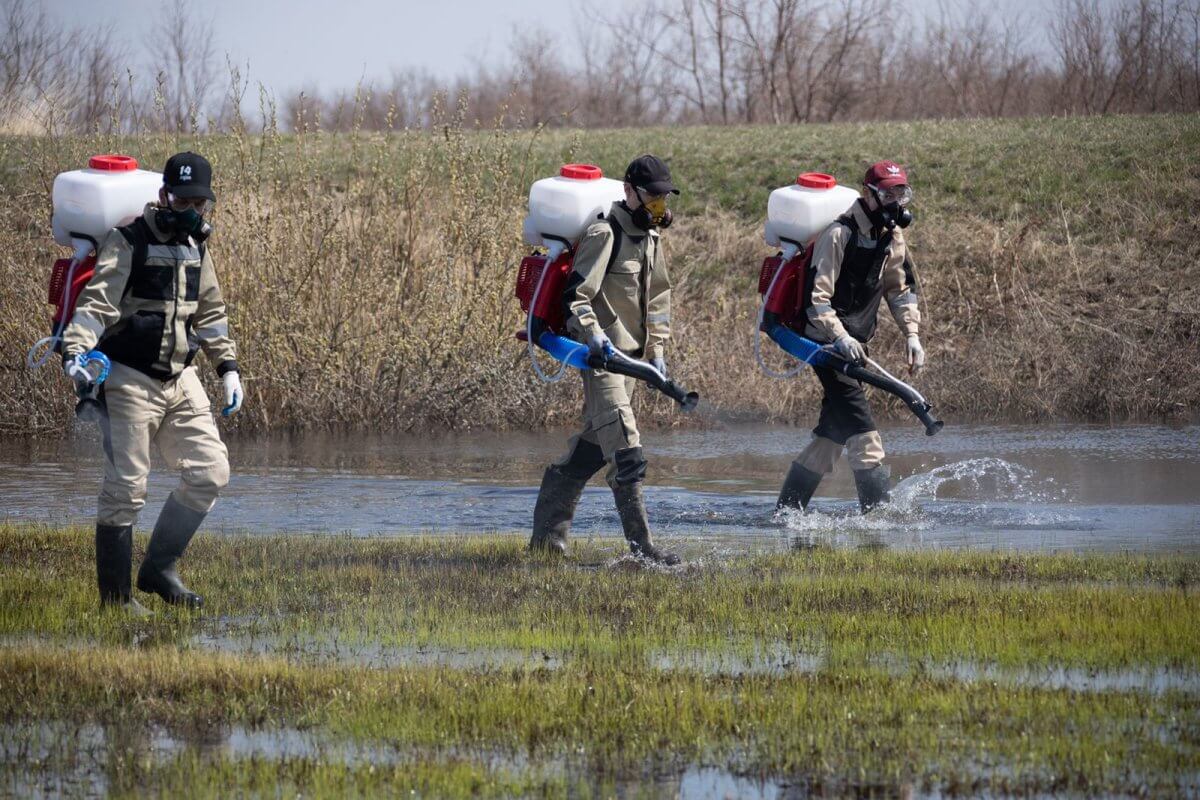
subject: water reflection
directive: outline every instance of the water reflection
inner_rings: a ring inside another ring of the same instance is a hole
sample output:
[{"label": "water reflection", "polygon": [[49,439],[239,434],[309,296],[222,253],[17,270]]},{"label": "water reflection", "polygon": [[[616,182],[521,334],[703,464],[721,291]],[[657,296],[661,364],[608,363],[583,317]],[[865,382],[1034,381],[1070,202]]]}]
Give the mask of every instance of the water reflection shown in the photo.
[{"label": "water reflection", "polygon": [[[900,479],[892,508],[864,518],[857,513],[852,478],[845,466],[823,483],[809,515],[776,515],[772,506],[780,479],[809,434],[794,428],[744,428],[650,433],[644,440],[651,462],[649,496],[651,520],[663,538],[714,546],[774,548],[828,543],[852,546],[1200,550],[1200,427],[996,426],[952,427],[932,438],[909,426],[886,431],[894,473]],[[459,532],[525,531],[528,527],[542,467],[562,448],[562,435],[551,433],[484,433],[435,437],[316,435],[231,440],[234,479],[209,519],[208,530],[263,532],[349,532],[360,535]],[[5,441],[0,459],[0,504],[9,519],[88,522],[93,511],[100,470],[98,449],[83,427],[70,442]],[[608,489],[597,480],[585,493],[574,528],[576,536],[618,536],[619,526]],[[160,468],[153,476],[143,524],[149,524],[176,480]]]}]

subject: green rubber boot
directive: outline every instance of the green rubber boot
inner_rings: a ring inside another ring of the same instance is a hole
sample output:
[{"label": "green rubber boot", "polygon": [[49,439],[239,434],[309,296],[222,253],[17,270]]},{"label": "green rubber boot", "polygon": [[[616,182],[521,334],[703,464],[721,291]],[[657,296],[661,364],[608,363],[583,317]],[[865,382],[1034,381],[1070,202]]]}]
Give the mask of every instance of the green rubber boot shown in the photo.
[{"label": "green rubber boot", "polygon": [[567,475],[556,466],[552,465],[545,470],[534,510],[533,530],[529,546],[530,551],[541,551],[565,556],[567,552],[567,538],[572,520],[587,480]]},{"label": "green rubber boot", "polygon": [[853,471],[861,510],[865,514],[882,504],[890,501],[889,487],[890,483],[890,467],[883,465],[878,465],[873,468]]},{"label": "green rubber boot", "polygon": [[189,508],[176,501],[173,494],[167,500],[160,514],[150,539],[145,558],[138,572],[137,588],[142,591],[157,594],[169,604],[198,609],[203,606],[203,598],[186,587],[181,580],[176,570],[176,565],[206,514]]},{"label": "green rubber boot", "polygon": [[651,540],[641,481],[628,484],[619,484],[613,487],[613,493],[625,536],[633,554],[667,566],[672,566],[680,563],[679,555],[660,549]]},{"label": "green rubber boot", "polygon": [[823,478],[822,474],[810,470],[794,460],[789,470],[777,501],[777,508],[806,509],[817,487]]},{"label": "green rubber boot", "polygon": [[132,550],[132,525],[116,526],[97,524],[95,531],[95,552],[100,603],[102,608],[119,609],[136,616],[147,615],[151,613],[134,599],[131,592]]}]

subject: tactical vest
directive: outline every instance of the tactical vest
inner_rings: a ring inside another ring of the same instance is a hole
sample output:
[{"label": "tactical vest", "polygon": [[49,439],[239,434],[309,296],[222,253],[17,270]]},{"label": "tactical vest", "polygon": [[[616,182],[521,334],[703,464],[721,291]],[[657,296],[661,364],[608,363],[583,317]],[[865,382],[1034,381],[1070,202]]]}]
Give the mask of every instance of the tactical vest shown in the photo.
[{"label": "tactical vest", "polygon": [[893,231],[884,231],[878,240],[873,240],[859,232],[852,214],[845,214],[837,220],[847,228],[847,238],[831,304],[849,335],[863,343],[868,342],[875,333],[879,307],[885,293],[885,287],[881,272],[893,238]]},{"label": "tactical vest", "polygon": [[128,225],[117,229],[132,248],[130,273],[121,301],[122,319],[106,333],[96,347],[111,359],[160,380],[172,379],[191,363],[201,343],[194,332],[192,321],[198,307],[204,246],[178,242],[160,243],[140,217]]}]

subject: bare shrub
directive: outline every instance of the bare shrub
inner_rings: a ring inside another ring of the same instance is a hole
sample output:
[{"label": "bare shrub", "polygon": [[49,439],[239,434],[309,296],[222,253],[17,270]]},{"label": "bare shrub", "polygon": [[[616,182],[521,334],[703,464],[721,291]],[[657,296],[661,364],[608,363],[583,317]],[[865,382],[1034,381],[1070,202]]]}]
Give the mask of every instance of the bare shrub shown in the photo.
[{"label": "bare shrub", "polygon": [[[664,124],[801,123],[816,121],[1200,111],[1200,0],[1061,0],[1042,14],[1010,16],[956,0],[946,0],[920,19],[879,0],[641,0],[616,6],[581,5],[574,35],[514,25],[506,51],[454,79],[440,78],[421,68],[400,69],[385,79],[364,78],[357,86],[321,92],[311,87],[288,89],[281,101],[285,130],[349,131],[429,126],[437,99],[466,97],[465,122],[486,127],[632,127]],[[230,97],[215,90],[216,54],[211,22],[190,12],[180,0],[159,7],[148,81],[131,81],[130,54],[117,47],[111,30],[83,34],[60,25],[28,0],[3,0],[0,37],[0,121],[8,130],[60,132],[223,129]],[[1042,23],[1050,31],[1050,51],[1031,47],[1025,35]]]},{"label": "bare shrub", "polygon": [[199,16],[181,0],[173,0],[161,13],[150,41],[152,70],[155,75],[155,105],[160,111],[165,129],[179,132],[200,130],[211,88],[217,73],[217,56],[213,41],[212,21]]},{"label": "bare shrub", "polygon": [[[266,116],[252,124],[233,116],[229,134],[0,138],[0,253],[0,304],[20,312],[0,316],[0,432],[66,430],[73,404],[57,369],[27,370],[24,347],[47,332],[45,282],[50,263],[59,253],[46,231],[51,178],[97,151],[131,151],[151,170],[183,146],[203,152],[214,162],[218,196],[213,253],[226,292],[252,403],[227,423],[246,430],[347,427],[394,429],[525,427],[570,423],[578,415],[578,380],[543,387],[528,368],[524,346],[513,338],[523,321],[512,291],[513,269],[524,250],[518,237],[528,183],[559,161],[597,157],[612,169],[639,144],[630,132],[593,136],[584,150],[574,133],[476,130],[462,98],[453,106],[434,105],[429,129],[331,133],[315,129],[284,136],[268,98],[259,97]],[[893,133],[907,139],[929,139],[932,156],[916,158],[920,218],[909,234],[920,273],[930,369],[919,385],[951,417],[1117,419],[1130,416],[1187,417],[1200,397],[1200,361],[1188,358],[1200,333],[1197,238],[1186,209],[1200,176],[1183,171],[1196,131],[1185,117],[1056,120],[1048,130],[1012,123],[911,124]],[[745,171],[741,163],[774,164],[780,149],[810,153],[843,177],[861,169],[860,157],[893,137],[868,126],[842,125],[782,138],[777,127],[680,133],[678,167],[688,186],[721,186],[736,175],[753,199],[749,207],[690,197],[664,243],[675,285],[673,340],[668,353],[673,372],[720,414],[807,424],[812,418],[817,384],[807,376],[780,382],[761,375],[753,351],[757,267],[767,252],[760,239],[764,166]],[[684,419],[658,394],[642,390],[635,401],[646,424],[703,424],[712,414]],[[885,363],[896,363],[903,343],[886,321],[872,347]],[[1040,187],[1082,182],[1089,188],[1054,190],[1049,205]],[[768,341],[763,355],[780,368],[787,359]],[[885,414],[903,417],[906,411],[881,396]],[[994,171],[976,171],[1007,151]],[[707,157],[737,148],[726,163]],[[1105,172],[1111,159],[1131,166]]]}]

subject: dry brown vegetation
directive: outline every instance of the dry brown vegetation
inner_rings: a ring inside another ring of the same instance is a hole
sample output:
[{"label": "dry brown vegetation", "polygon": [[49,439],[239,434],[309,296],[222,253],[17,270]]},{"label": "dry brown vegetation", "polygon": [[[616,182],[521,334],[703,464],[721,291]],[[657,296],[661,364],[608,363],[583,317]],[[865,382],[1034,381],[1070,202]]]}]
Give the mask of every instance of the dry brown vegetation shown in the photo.
[{"label": "dry brown vegetation", "polygon": [[[71,410],[65,379],[54,369],[26,370],[23,351],[46,330],[45,284],[52,259],[60,254],[48,235],[49,189],[54,175],[97,151],[128,151],[153,168],[178,148],[193,147],[214,160],[219,197],[212,248],[230,305],[250,400],[232,423],[243,430],[347,426],[386,429],[525,427],[570,423],[578,412],[578,381],[538,385],[513,334],[523,322],[512,291],[527,184],[567,160],[592,160],[614,174],[637,152],[656,151],[669,158],[683,188],[680,221],[665,237],[675,283],[675,335],[668,355],[674,374],[708,401],[700,425],[719,414],[811,424],[816,408],[815,381],[806,375],[781,383],[760,374],[752,350],[756,274],[766,250],[759,236],[767,191],[803,169],[825,168],[852,184],[870,160],[889,155],[908,165],[916,187],[918,219],[909,236],[921,273],[929,368],[918,384],[951,419],[1180,419],[1194,415],[1200,390],[1200,360],[1197,356],[1200,244],[1192,208],[1200,190],[1200,125],[1195,115],[924,123],[521,133],[465,129],[462,108],[441,112],[442,125],[432,130],[342,134],[250,135],[235,124],[232,135],[0,139],[0,354],[0,431],[15,433],[63,430]],[[636,400],[645,421],[680,424],[670,402],[645,391]],[[902,348],[892,325],[885,319],[875,351],[885,364],[898,365]],[[780,367],[786,358],[767,342],[767,355]]]}]

